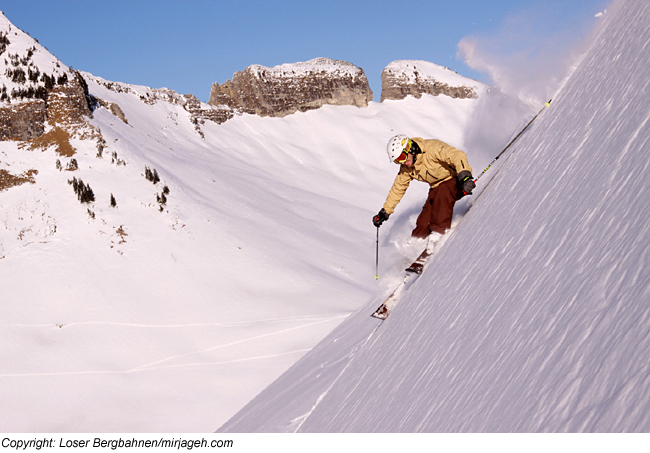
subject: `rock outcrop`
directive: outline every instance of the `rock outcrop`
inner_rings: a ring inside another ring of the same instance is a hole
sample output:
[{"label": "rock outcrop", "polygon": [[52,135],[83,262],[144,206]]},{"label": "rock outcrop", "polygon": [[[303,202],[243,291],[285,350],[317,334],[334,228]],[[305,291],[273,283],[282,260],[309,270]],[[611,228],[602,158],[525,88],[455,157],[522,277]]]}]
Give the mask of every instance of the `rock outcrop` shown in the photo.
[{"label": "rock outcrop", "polygon": [[92,99],[88,92],[83,78],[75,72],[70,72],[71,77],[61,84],[49,87],[42,92],[41,97],[5,101],[0,104],[0,140],[21,140],[26,141],[39,138],[44,134],[46,121],[53,125],[72,127],[85,123],[85,118],[92,117]]},{"label": "rock outcrop", "polygon": [[119,105],[102,99],[97,99],[98,104],[102,107],[106,108],[109,112],[115,116],[126,124],[128,124],[128,121],[123,111]]},{"label": "rock outcrop", "polygon": [[47,117],[46,114],[46,103],[43,99],[38,99],[27,102],[23,102],[15,105],[10,104],[0,107],[0,140],[29,140],[33,138],[40,137],[44,132],[44,128]]},{"label": "rock outcrop", "polygon": [[280,117],[300,111],[306,111],[319,108],[325,104],[340,105],[352,105],[365,108],[372,99],[372,93],[363,70],[345,61],[317,58],[306,62],[282,65],[271,68],[258,65],[250,66],[243,71],[235,73],[232,79],[222,84],[214,83],[212,87],[209,104],[217,106],[224,105],[238,111],[265,116],[273,116]]},{"label": "rock outcrop", "polygon": [[39,149],[44,150],[50,147],[54,147],[59,155],[71,158],[77,151],[70,141],[71,139],[88,140],[98,140],[101,136],[101,132],[88,121],[92,116],[92,110],[95,106],[95,100],[90,96],[86,82],[78,72],[71,72],[71,76],[65,84],[54,87],[47,95],[46,119],[49,127],[43,134],[28,141],[26,145],[33,150]]},{"label": "rock outcrop", "polygon": [[454,98],[468,99],[478,97],[478,93],[482,84],[474,80],[461,76],[447,68],[439,66],[429,62],[416,60],[398,60],[389,64],[381,73],[382,83],[381,101],[388,100],[399,100],[411,95],[419,99],[424,93],[436,96],[441,94]]},{"label": "rock outcrop", "polygon": [[183,95],[183,108],[190,113],[192,122],[197,126],[203,124],[206,120],[215,122],[220,124],[230,119],[235,115],[235,111],[230,106],[215,106],[203,104],[192,94]]}]

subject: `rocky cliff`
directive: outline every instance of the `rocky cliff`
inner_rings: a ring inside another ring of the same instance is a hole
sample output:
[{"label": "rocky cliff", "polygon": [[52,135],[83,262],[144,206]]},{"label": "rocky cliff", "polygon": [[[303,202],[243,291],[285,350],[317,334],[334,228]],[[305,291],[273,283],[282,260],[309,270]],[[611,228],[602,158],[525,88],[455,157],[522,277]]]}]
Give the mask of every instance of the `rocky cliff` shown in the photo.
[{"label": "rocky cliff", "polygon": [[43,133],[46,119],[46,101],[39,99],[32,101],[15,105],[6,105],[0,107],[0,140],[28,140],[32,138],[40,137]]},{"label": "rocky cliff", "polygon": [[[94,101],[82,76],[62,63],[35,40],[12,24],[0,12],[0,141],[16,141],[18,149],[41,150],[52,148],[62,157],[72,157],[76,150],[69,140],[76,139],[96,140],[101,136],[98,130],[89,124],[88,119],[92,117]],[[35,183],[35,176],[39,174],[38,169],[14,169],[12,164],[3,155],[0,172],[0,191],[26,183]]]},{"label": "rocky cliff", "polygon": [[235,73],[232,79],[222,84],[213,83],[209,103],[216,106],[225,105],[237,110],[262,116],[283,116],[300,111],[316,109],[326,104],[341,105],[352,105],[365,108],[372,99],[372,94],[364,70],[344,61],[319,58],[305,62],[281,65],[270,68],[258,65],[250,66],[243,71]]},{"label": "rocky cliff", "polygon": [[389,64],[381,73],[382,83],[381,101],[388,100],[399,100],[411,95],[419,99],[424,93],[436,96],[441,94],[455,98],[476,98],[482,86],[480,82],[461,76],[447,68],[442,67],[426,61],[412,60],[398,60]]}]

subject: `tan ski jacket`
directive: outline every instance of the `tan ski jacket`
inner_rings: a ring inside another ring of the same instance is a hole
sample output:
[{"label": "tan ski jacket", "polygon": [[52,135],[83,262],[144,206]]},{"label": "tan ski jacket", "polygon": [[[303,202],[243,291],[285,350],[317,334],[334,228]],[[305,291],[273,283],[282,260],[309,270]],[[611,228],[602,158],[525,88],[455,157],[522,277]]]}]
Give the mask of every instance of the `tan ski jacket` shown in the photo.
[{"label": "tan ski jacket", "polygon": [[422,151],[417,157],[414,166],[410,168],[400,164],[400,169],[383,207],[387,214],[392,214],[405,193],[411,181],[415,179],[429,184],[432,189],[443,182],[455,177],[459,173],[464,170],[472,171],[465,153],[439,140],[415,137],[411,139],[417,143]]}]

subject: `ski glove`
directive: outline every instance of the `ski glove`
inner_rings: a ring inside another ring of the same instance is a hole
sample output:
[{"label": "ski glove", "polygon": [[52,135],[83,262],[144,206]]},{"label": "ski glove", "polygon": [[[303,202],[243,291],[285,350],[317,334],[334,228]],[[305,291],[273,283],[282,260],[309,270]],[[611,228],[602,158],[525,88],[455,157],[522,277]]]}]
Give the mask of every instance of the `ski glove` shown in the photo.
[{"label": "ski glove", "polygon": [[382,208],[377,215],[373,217],[373,223],[378,229],[384,221],[388,220],[388,219],[390,215],[385,212],[384,208]]},{"label": "ski glove", "polygon": [[474,182],[471,174],[467,169],[457,174],[458,189],[460,193],[459,196],[467,195],[471,195],[473,190],[476,186]]}]

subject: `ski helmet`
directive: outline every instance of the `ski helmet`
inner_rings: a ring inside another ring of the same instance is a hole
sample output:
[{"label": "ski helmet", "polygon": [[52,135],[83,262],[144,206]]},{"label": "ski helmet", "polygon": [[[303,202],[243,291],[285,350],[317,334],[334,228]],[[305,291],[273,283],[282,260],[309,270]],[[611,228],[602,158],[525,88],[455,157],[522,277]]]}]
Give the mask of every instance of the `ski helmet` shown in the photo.
[{"label": "ski helmet", "polygon": [[410,140],[405,134],[400,134],[395,136],[390,139],[387,145],[387,151],[390,162],[394,162],[399,156],[403,151],[408,151]]}]

